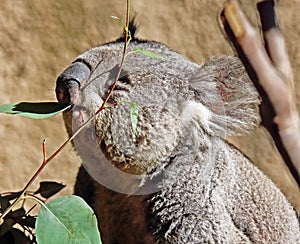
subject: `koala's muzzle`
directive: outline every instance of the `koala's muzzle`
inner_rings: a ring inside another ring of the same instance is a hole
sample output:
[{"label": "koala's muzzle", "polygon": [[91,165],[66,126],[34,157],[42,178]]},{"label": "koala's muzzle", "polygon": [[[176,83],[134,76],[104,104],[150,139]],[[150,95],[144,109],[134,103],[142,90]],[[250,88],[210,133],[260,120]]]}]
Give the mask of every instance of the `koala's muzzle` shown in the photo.
[{"label": "koala's muzzle", "polygon": [[84,85],[89,78],[91,73],[89,66],[82,62],[78,61],[77,61],[64,70],[61,74],[57,79],[56,84],[56,96],[58,101],[63,104],[73,104],[77,97],[78,97],[80,88]]}]

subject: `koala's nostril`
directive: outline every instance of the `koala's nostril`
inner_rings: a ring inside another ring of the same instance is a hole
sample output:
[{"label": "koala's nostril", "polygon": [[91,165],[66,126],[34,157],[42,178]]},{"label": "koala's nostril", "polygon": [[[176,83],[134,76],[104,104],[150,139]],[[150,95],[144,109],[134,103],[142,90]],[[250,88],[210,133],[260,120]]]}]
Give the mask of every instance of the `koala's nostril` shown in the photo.
[{"label": "koala's nostril", "polygon": [[61,82],[62,81],[58,80],[56,88],[56,96],[58,101],[63,104],[69,104],[73,103],[77,96],[79,91],[79,84],[78,82],[74,80],[70,80]]},{"label": "koala's nostril", "polygon": [[87,64],[83,63],[85,62],[78,61],[71,65],[61,73],[61,75],[57,78],[56,85],[56,96],[59,102],[64,104],[68,104],[73,103],[78,95],[80,87],[84,85],[86,83],[90,76],[91,71]]}]

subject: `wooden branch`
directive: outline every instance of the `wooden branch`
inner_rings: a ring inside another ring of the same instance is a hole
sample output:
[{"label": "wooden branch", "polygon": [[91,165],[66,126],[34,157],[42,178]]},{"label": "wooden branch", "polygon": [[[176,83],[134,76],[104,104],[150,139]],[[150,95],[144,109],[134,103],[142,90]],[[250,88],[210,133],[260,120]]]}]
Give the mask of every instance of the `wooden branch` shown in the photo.
[{"label": "wooden branch", "polygon": [[300,139],[299,118],[296,106],[292,71],[285,45],[284,39],[278,27],[274,9],[274,1],[270,0],[260,1],[257,5],[260,17],[265,45],[263,45],[259,34],[250,24],[238,4],[236,0],[228,0],[221,15],[221,19],[224,30],[237,53],[244,65],[251,79],[256,87],[262,98],[262,105],[260,109],[262,120],[262,124],[270,133],[279,151],[296,181],[300,187]]}]

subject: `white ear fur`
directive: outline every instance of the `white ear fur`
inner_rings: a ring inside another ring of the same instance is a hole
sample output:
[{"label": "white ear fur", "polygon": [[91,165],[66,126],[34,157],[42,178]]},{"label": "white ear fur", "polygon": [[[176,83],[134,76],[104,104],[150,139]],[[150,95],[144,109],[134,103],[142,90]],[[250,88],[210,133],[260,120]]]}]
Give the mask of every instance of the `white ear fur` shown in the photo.
[{"label": "white ear fur", "polygon": [[205,129],[207,132],[212,133],[212,131],[210,129],[210,125],[209,125],[213,115],[211,111],[206,107],[200,103],[194,101],[191,101],[187,102],[181,114],[181,117],[183,124],[187,124],[186,125],[193,120],[197,121],[203,129]]},{"label": "white ear fur", "polygon": [[[198,106],[192,105],[194,113],[197,111],[204,114],[199,114],[198,117],[203,116],[203,119],[198,120],[204,128],[208,126],[207,131],[215,135],[223,137],[227,135],[242,135],[248,132],[260,123],[260,119],[258,106],[260,103],[260,99],[257,91],[252,83],[238,58],[231,56],[224,56],[226,57],[216,58],[207,62],[191,75],[190,81],[190,88],[194,93],[194,103],[199,104]],[[208,110],[210,114],[209,120],[202,124],[207,118]],[[201,108],[197,110],[195,107]],[[202,108],[203,106],[206,110]]]}]

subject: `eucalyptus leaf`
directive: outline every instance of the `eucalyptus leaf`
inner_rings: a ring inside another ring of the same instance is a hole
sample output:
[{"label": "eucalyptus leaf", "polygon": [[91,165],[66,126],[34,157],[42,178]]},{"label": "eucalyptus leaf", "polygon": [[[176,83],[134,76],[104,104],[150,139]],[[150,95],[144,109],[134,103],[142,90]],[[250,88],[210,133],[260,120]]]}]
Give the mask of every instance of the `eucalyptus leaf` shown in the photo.
[{"label": "eucalyptus leaf", "polygon": [[163,59],[165,58],[156,53],[152,51],[146,50],[144,50],[140,48],[137,48],[133,51],[138,52],[150,57],[159,59]]},{"label": "eucalyptus leaf", "polygon": [[98,244],[101,243],[100,236],[98,229],[97,220],[92,210],[82,198],[73,195],[71,196],[66,196],[58,198],[44,205],[39,212],[36,222],[36,239],[39,244],[71,244],[75,243],[79,244],[83,243],[87,244],[92,243]]},{"label": "eucalyptus leaf", "polygon": [[12,114],[15,115],[27,117],[33,119],[46,119],[54,116],[62,112],[71,107],[71,105],[64,105],[54,102],[42,102],[38,103],[24,102],[19,102],[21,103],[16,103],[6,104],[0,105],[0,113]]},{"label": "eucalyptus leaf", "polygon": [[115,19],[119,21],[120,21],[120,22],[123,26],[125,33],[126,31],[128,35],[128,39],[126,45],[127,47],[132,39],[131,34],[131,33],[127,25],[126,24],[125,20],[123,20],[123,19],[116,16],[111,16],[111,18]]},{"label": "eucalyptus leaf", "polygon": [[111,18],[115,19],[119,21],[120,21],[120,22],[123,26],[125,30],[127,29],[126,24],[126,23],[122,18],[115,16],[111,16]]}]

